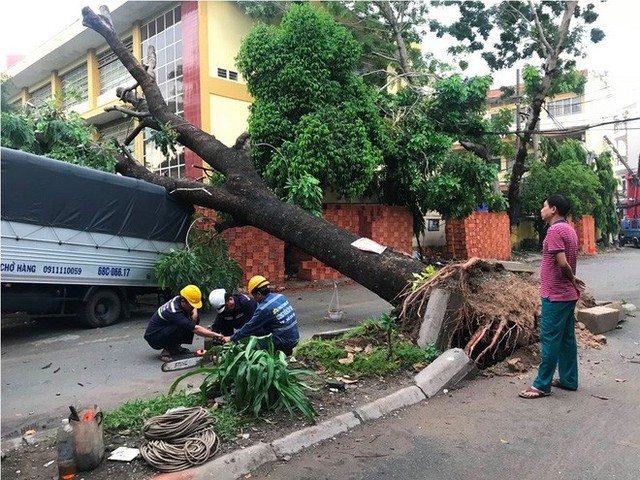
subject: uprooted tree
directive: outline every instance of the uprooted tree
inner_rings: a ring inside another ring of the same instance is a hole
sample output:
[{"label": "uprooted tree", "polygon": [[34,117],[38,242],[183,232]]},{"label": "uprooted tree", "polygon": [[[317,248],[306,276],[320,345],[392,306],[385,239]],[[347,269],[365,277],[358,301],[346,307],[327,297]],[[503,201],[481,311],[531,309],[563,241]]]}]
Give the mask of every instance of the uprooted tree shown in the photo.
[{"label": "uprooted tree", "polygon": [[177,134],[177,141],[194,152],[210,167],[224,176],[224,181],[213,186],[190,180],[169,178],[152,173],[130,156],[123,152],[120,157],[116,169],[119,173],[163,186],[175,199],[227,213],[234,220],[224,226],[251,225],[297,247],[356,281],[391,303],[398,303],[397,298],[414,274],[423,270],[423,264],[389,248],[379,255],[363,252],[350,245],[358,236],[324,220],[313,216],[293,204],[282,202],[269,190],[255,169],[247,150],[247,137],[240,137],[233,147],[227,147],[214,137],[176,115],[169,110],[153,77],[145,66],[140,63],[121,42],[114,28],[108,9],[102,6],[98,15],[86,6],[82,11],[84,25],[102,35],[111,48],[131,74],[143,92],[148,112],[139,113],[140,125],[158,130],[169,125]]},{"label": "uprooted tree", "polygon": [[[248,225],[253,226],[297,247],[356,281],[396,306],[400,306],[412,281],[424,268],[423,264],[401,253],[388,249],[379,255],[360,251],[351,244],[358,236],[311,214],[290,203],[284,202],[273,194],[256,170],[249,153],[249,138],[245,135],[241,136],[233,147],[227,147],[215,138],[171,112],[154,80],[152,60],[145,65],[139,62],[121,42],[113,26],[108,9],[102,7],[98,15],[87,7],[83,9],[83,23],[104,37],[111,48],[134,78],[144,94],[144,98],[136,96],[134,87],[118,91],[120,98],[134,107],[126,112],[140,121],[132,135],[139,134],[145,126],[155,130],[170,130],[175,133],[177,141],[192,151],[223,178],[215,184],[205,184],[191,180],[170,178],[152,173],[133,158],[123,149],[115,169],[120,173],[163,186],[175,199],[227,213],[232,219],[221,223],[217,228]],[[472,339],[474,346],[485,341],[489,346],[494,338],[499,337],[504,329],[493,328],[492,321],[506,323],[508,319],[496,317],[482,323],[478,335],[487,336],[489,340],[464,334],[455,340],[462,347]],[[423,310],[419,308],[412,312],[413,322],[420,321]],[[533,325],[533,311],[526,325]],[[509,331],[523,327],[509,325]],[[464,324],[471,333],[473,325]]]}]

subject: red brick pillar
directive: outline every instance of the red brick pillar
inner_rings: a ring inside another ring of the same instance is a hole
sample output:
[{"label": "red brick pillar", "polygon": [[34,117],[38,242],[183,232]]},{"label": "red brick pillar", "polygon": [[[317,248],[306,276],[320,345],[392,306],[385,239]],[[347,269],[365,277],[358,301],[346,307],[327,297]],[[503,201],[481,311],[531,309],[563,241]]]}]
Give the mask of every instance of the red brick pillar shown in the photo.
[{"label": "red brick pillar", "polygon": [[510,228],[507,213],[475,212],[464,220],[447,220],[445,224],[445,230],[447,241],[445,251],[448,256],[460,259],[466,259],[472,257],[489,258],[501,260],[511,260]]}]

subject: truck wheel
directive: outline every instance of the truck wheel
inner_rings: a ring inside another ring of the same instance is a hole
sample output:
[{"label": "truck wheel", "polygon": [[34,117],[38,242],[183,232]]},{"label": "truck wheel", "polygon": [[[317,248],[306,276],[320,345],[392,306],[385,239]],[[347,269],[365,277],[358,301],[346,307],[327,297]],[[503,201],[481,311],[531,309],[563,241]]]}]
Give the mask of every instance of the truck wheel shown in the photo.
[{"label": "truck wheel", "polygon": [[625,243],[625,238],[624,236],[620,236],[619,239],[619,245],[620,247],[624,247],[626,242]]},{"label": "truck wheel", "polygon": [[82,303],[79,308],[78,317],[85,325],[92,328],[105,327],[116,323],[119,319],[122,307],[121,300],[117,293],[111,290],[104,289],[93,292],[86,302]]}]

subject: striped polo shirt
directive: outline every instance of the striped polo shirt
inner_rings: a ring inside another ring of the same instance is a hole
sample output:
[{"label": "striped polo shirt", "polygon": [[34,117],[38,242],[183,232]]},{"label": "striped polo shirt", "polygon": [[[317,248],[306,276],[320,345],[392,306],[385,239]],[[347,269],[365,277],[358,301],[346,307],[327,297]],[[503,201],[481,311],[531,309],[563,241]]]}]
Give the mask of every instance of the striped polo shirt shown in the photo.
[{"label": "striped polo shirt", "polygon": [[551,225],[548,230],[543,243],[541,270],[541,296],[552,301],[576,301],[579,297],[579,292],[573,285],[569,279],[564,276],[561,269],[556,261],[556,254],[560,252],[564,252],[568,263],[575,275],[578,250],[578,239],[574,228],[565,221],[561,220]]}]

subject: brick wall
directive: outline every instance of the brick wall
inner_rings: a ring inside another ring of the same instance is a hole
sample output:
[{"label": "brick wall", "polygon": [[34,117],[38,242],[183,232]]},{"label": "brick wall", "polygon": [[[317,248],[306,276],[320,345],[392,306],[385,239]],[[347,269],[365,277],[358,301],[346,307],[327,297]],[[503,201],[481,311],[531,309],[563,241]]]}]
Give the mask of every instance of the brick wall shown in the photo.
[{"label": "brick wall", "polygon": [[596,255],[595,240],[595,223],[594,218],[590,215],[586,215],[576,222],[574,222],[569,219],[567,220],[575,227],[579,242],[580,252],[592,255]]},{"label": "brick wall", "polygon": [[[412,247],[413,221],[410,213],[406,208],[373,204],[327,204],[324,209],[323,215],[326,220],[361,236],[366,237],[396,250],[410,254]],[[223,235],[228,243],[230,256],[239,263],[243,270],[245,284],[251,276],[258,274],[264,275],[272,283],[277,284],[283,282],[285,273],[284,242],[254,227],[243,227],[224,230]],[[298,278],[302,280],[328,280],[340,278],[342,274],[300,250],[293,250],[293,258],[298,264]],[[213,210],[198,208],[197,212],[209,218],[216,218]]]},{"label": "brick wall", "polygon": [[459,259],[465,259],[473,257],[490,258],[501,260],[511,260],[511,248],[509,218],[506,213],[475,212],[463,220],[448,220],[445,225],[445,230],[447,241],[445,251],[447,256]]},{"label": "brick wall", "polygon": [[247,226],[225,230],[222,234],[228,243],[230,256],[239,263],[244,273],[244,285],[254,275],[263,275],[273,284],[281,284],[284,280],[284,242],[254,227]]},{"label": "brick wall", "polygon": [[[372,204],[326,204],[322,215],[326,220],[342,227],[360,236],[369,238],[381,244],[410,255],[412,249],[413,221],[411,214],[407,209],[400,207]],[[300,261],[298,272],[298,278],[306,280],[329,280],[339,278],[343,275],[314,258],[308,256]]]},{"label": "brick wall", "polygon": [[[264,276],[273,284],[282,284],[284,280],[284,242],[254,227],[227,228],[222,234],[228,244],[229,256],[239,264],[243,271],[242,285],[246,285],[251,276],[259,274]],[[211,227],[217,216],[214,210],[196,207],[196,213],[204,216],[213,223],[207,225],[203,224],[204,229]]]}]

